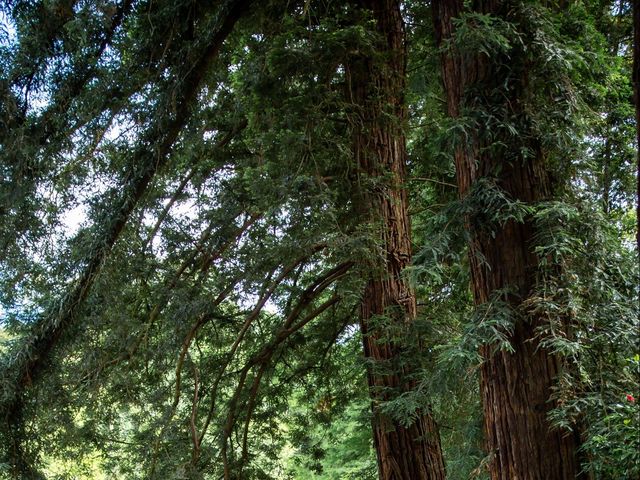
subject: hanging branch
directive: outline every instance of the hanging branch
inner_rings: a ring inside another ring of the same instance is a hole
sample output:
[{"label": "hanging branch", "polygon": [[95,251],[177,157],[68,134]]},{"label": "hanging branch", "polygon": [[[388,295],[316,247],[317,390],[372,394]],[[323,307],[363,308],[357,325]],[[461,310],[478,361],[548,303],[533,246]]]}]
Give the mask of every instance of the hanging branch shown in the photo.
[{"label": "hanging branch", "polygon": [[[198,157],[188,174],[184,177],[167,203],[160,214],[149,235],[142,249],[145,250],[151,246],[154,238],[169,212],[184,190],[187,185],[195,175],[197,172],[197,165],[202,157]],[[230,143],[230,141],[240,133],[247,125],[246,119],[244,119],[230,131],[214,146],[214,150],[220,150]]]},{"label": "hanging branch", "polygon": [[338,303],[341,299],[340,295],[335,294],[309,314],[293,328],[282,328],[278,333],[275,341],[267,355],[260,360],[260,368],[255,378],[250,391],[249,401],[247,403],[247,413],[244,426],[243,437],[241,461],[241,465],[245,464],[248,457],[248,435],[250,423],[255,407],[256,401],[261,379],[272,358],[276,351],[276,347],[282,344],[292,335],[298,331],[311,321],[319,316],[328,309]]},{"label": "hanging branch", "polygon": [[10,82],[6,88],[8,92],[13,87],[19,87],[18,82],[23,84],[25,100],[20,112],[21,116],[18,120],[23,122],[26,111],[27,98],[34,79],[39,69],[45,64],[47,56],[51,54],[54,46],[63,31],[63,26],[73,19],[77,0],[64,0],[56,4],[54,9],[50,7],[48,12],[46,6],[42,5],[35,7],[40,9],[40,15],[46,16],[46,21],[37,24],[34,29],[38,33],[31,32],[31,36],[27,35],[29,42],[25,42],[29,48],[39,47],[39,52],[19,50],[15,56],[17,60],[9,76]]},{"label": "hanging branch", "polygon": [[314,254],[326,247],[326,244],[319,244],[312,247],[311,251],[299,257],[286,267],[282,271],[271,283],[267,289],[261,296],[252,311],[246,316],[242,326],[223,363],[210,389],[211,401],[208,413],[203,427],[198,440],[198,444],[201,444],[211,421],[215,410],[215,402],[218,386],[246,333],[255,319],[259,316],[264,306],[271,297],[276,288],[283,282],[292,271]]},{"label": "hanging branch", "polygon": [[[213,317],[202,314],[191,328],[184,339],[175,370],[176,379],[174,396],[172,403],[161,431],[156,438],[149,475],[153,476],[157,462],[157,457],[160,444],[169,425],[175,414],[179,402],[181,389],[181,374],[185,358],[193,340],[199,331]],[[149,316],[144,334],[140,335],[132,348],[126,353],[126,358],[131,358],[148,336],[149,329],[159,316],[162,310],[169,300],[171,292],[189,265],[193,264],[197,254],[203,250],[204,245],[211,235],[213,224],[211,224],[202,234],[193,251],[182,263],[172,277],[165,282],[164,294],[155,306]],[[258,213],[249,216],[227,241],[214,252],[203,254],[207,262],[211,262],[221,257],[228,247],[238,242],[241,236],[261,217]],[[238,282],[232,280],[211,303],[210,307],[217,307],[226,299]],[[195,433],[193,437],[194,449],[199,450],[199,439]],[[193,428],[195,428],[196,413],[193,413]],[[112,362],[117,363],[124,358],[120,357]],[[200,281],[204,280],[204,276],[200,276]]]},{"label": "hanging branch", "polygon": [[[198,253],[202,252],[205,243],[210,237],[211,231],[214,225],[212,223],[201,235],[194,249],[180,265],[170,279],[166,279],[164,288],[162,290],[163,294],[149,314],[144,331],[137,338],[133,345],[129,347],[125,353],[101,366],[97,371],[96,374],[106,368],[117,364],[124,360],[132,358],[135,354],[140,346],[145,342],[148,337],[149,331],[152,325],[159,316],[162,310],[169,301],[171,293],[186,270],[195,260]],[[252,225],[260,218],[260,214],[255,214],[248,217],[243,224],[236,231],[227,242],[211,253],[203,252],[204,259],[208,262],[212,262],[216,259],[220,258],[225,251],[233,244],[238,242],[241,237],[248,229]],[[228,295],[238,282],[237,278],[228,284],[214,300],[211,305],[216,306],[220,304]],[[201,269],[201,274],[196,285],[200,284],[207,278]],[[88,374],[85,379],[89,378]]]},{"label": "hanging branch", "polygon": [[[202,314],[192,326],[185,338],[182,344],[175,370],[175,384],[173,400],[165,421],[163,426],[154,443],[149,478],[153,478],[155,471],[160,443],[175,414],[180,398],[181,393],[182,371],[186,356],[189,355],[189,349],[194,338],[199,330],[210,318]],[[233,288],[233,284],[228,287],[217,297],[212,306],[217,306],[226,298]],[[197,442],[197,436],[194,436],[194,446],[200,446]],[[192,422],[195,422],[195,413],[192,412]],[[194,402],[197,402],[197,390],[196,392]],[[196,384],[198,382],[196,373]]]},{"label": "hanging branch", "polygon": [[[171,293],[186,270],[195,260],[198,254],[202,252],[204,246],[211,236],[212,230],[216,225],[212,223],[209,226],[202,234],[194,249],[189,256],[185,258],[171,279],[165,283],[163,290],[163,294],[150,313],[147,325],[152,325],[168,302],[170,298]],[[213,252],[209,253],[203,252],[204,262],[212,262],[220,258],[231,245],[235,244],[251,225],[253,225],[261,215],[255,214],[248,217],[245,221],[223,245]]]},{"label": "hanging branch", "polygon": [[[58,139],[68,137],[72,132],[68,130],[62,130],[55,126],[54,119],[67,114],[74,100],[82,91],[90,80],[95,77],[98,70],[97,65],[107,48],[111,43],[116,32],[132,9],[133,0],[124,0],[115,10],[111,17],[110,22],[94,52],[83,56],[87,62],[80,65],[75,75],[69,75],[64,82],[53,94],[50,104],[31,125],[27,133],[20,133],[20,142],[26,134],[32,144],[40,148],[50,144],[50,139],[55,135]],[[52,28],[47,33],[46,45],[52,45],[63,26],[73,19],[73,12],[76,2],[74,1],[65,6],[58,8],[59,19],[52,24]],[[44,60],[30,55],[21,55],[36,64],[26,67],[31,70],[27,77],[27,85],[31,84],[33,79]],[[103,101],[100,105],[101,110],[107,102],[111,104],[125,96],[125,90],[118,88],[103,96]],[[6,134],[10,134],[12,129],[23,127],[27,119],[26,114],[26,97],[21,116],[10,122]],[[18,149],[11,149],[7,151],[13,156]],[[74,129],[80,128],[77,124]],[[49,48],[44,49],[48,52]]]},{"label": "hanging branch", "polygon": [[[150,478],[154,474],[156,465],[159,446],[164,434],[175,414],[180,399],[181,375],[184,359],[187,354],[193,340],[201,327],[205,325],[210,319],[203,315],[194,324],[184,340],[175,371],[176,380],[174,398],[162,430],[156,439],[150,472]],[[169,299],[169,294],[175,287],[180,277],[188,265],[192,264],[195,258],[195,253],[184,261],[165,289],[166,293],[159,303],[154,308],[147,322],[147,328],[144,335],[139,338],[135,348],[144,342],[151,324],[156,320]],[[249,216],[242,226],[238,228],[235,234],[216,251],[206,256],[207,260],[212,261],[220,257],[228,247],[236,242],[259,217],[257,214]],[[231,281],[228,286],[221,292],[211,304],[212,307],[216,307],[226,299],[237,283]],[[199,450],[199,439],[196,431],[193,435],[194,450]],[[206,230],[198,244],[201,245],[210,235],[210,229]],[[196,247],[195,252],[199,252],[200,248]],[[195,422],[195,412],[194,417],[193,422]]]},{"label": "hanging branch", "polygon": [[[237,403],[243,389],[248,372],[259,364],[259,369],[251,389],[253,400],[250,398],[249,404],[253,410],[260,380],[272,357],[280,345],[285,342],[288,338],[341,299],[337,294],[333,296],[311,312],[295,325],[293,325],[295,321],[306,308],[325,290],[339,278],[346,274],[353,265],[353,262],[345,262],[331,269],[320,276],[300,295],[298,303],[287,317],[271,342],[266,345],[246,363],[240,373],[240,377],[234,393],[229,403],[229,409],[222,435],[222,445],[221,452],[226,480],[230,479],[229,465],[227,451],[227,443],[235,422],[237,411]],[[248,411],[248,421],[250,422],[251,412]],[[243,458],[247,456],[243,447]],[[244,429],[249,429],[247,424]]]},{"label": "hanging branch", "polygon": [[282,379],[282,384],[287,384],[293,381],[297,378],[299,379],[303,378],[306,374],[315,368],[318,368],[322,366],[326,360],[332,348],[336,343],[339,337],[344,331],[348,325],[353,323],[354,319],[357,318],[357,304],[345,315],[343,316],[341,321],[336,324],[340,326],[337,327],[327,342],[325,341],[326,346],[319,357],[312,362],[308,362],[299,367],[295,368],[292,365],[288,364],[282,353],[276,358],[276,362],[282,361],[291,371],[290,375]]},{"label": "hanging branch", "polygon": [[[70,76],[64,84],[56,91],[52,104],[41,115],[39,120],[35,123],[39,132],[31,132],[31,135],[37,134],[37,142],[39,146],[44,146],[55,132],[61,137],[71,134],[68,132],[56,132],[51,119],[67,113],[73,101],[85,87],[90,79],[94,77],[97,71],[97,66],[106,49],[110,44],[115,33],[131,10],[133,2],[132,0],[126,0],[117,7],[109,26],[103,38],[94,52],[87,56],[90,60],[88,64],[82,65],[80,75]],[[110,102],[114,99],[109,97]]]},{"label": "hanging branch", "polygon": [[31,384],[38,381],[47,364],[54,348],[70,325],[74,323],[107,255],[119,237],[131,213],[143,195],[158,169],[163,166],[170,151],[180,132],[189,119],[191,107],[196,99],[203,79],[235,24],[250,4],[250,0],[229,1],[228,10],[220,27],[199,49],[195,62],[186,64],[187,71],[175,77],[181,79],[167,94],[168,98],[174,99],[175,110],[166,108],[166,103],[161,101],[153,117],[155,121],[140,140],[139,145],[132,155],[131,162],[134,169],[119,200],[103,210],[111,213],[99,230],[100,234],[95,237],[91,252],[87,258],[83,272],[73,288],[56,304],[43,313],[18,351],[5,365],[3,374],[9,381],[10,389],[6,388],[0,404],[0,411],[9,427],[11,440],[8,454],[16,472],[28,471],[27,463],[21,446],[23,411],[26,391]]}]

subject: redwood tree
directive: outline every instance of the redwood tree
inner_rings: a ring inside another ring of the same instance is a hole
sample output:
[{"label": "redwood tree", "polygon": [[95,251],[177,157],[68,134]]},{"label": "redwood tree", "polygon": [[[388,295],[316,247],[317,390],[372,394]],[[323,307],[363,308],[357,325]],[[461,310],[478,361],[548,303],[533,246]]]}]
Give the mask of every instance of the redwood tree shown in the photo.
[{"label": "redwood tree", "polygon": [[[401,273],[411,262],[410,220],[408,214],[407,195],[404,186],[407,155],[403,125],[407,115],[403,93],[405,86],[405,47],[404,28],[399,2],[392,0],[363,0],[358,7],[372,12],[379,38],[372,55],[355,55],[347,68],[347,95],[355,111],[351,118],[353,129],[353,151],[358,172],[355,187],[355,206],[364,222],[374,227],[379,240],[380,256],[373,262],[363,297],[360,314],[365,356],[370,362],[368,377],[374,413],[373,428],[378,464],[379,478],[386,480],[420,480],[445,478],[445,470],[437,427],[427,407],[416,413],[416,418],[409,426],[381,412],[381,404],[396,395],[410,391],[415,385],[409,370],[401,364],[402,346],[400,341],[389,337],[388,330],[403,330],[416,318],[416,294]],[[380,366],[393,370],[378,372]]]},{"label": "redwood tree", "polygon": [[[515,2],[496,0],[473,2],[470,10],[462,0],[439,0],[432,3],[437,42],[443,50],[441,65],[449,115],[465,130],[464,139],[456,144],[454,157],[460,199],[469,206],[466,224],[469,235],[469,256],[474,300],[477,307],[500,303],[511,315],[511,324],[503,331],[512,349],[499,348],[494,343],[482,346],[481,387],[486,447],[488,453],[490,475],[493,480],[532,479],[547,480],[574,479],[579,475],[580,465],[577,456],[579,437],[571,432],[553,428],[547,416],[555,404],[551,397],[554,382],[562,369],[562,359],[542,347],[537,329],[544,325],[550,312],[537,308],[534,313],[526,308],[535,293],[539,260],[534,250],[536,226],[526,213],[494,220],[501,212],[488,210],[487,199],[494,193],[512,205],[532,205],[552,198],[554,186],[545,147],[531,121],[530,109],[534,93],[530,74],[536,60],[527,49],[533,44],[533,32],[518,32],[521,43],[509,41],[508,34],[527,22]],[[463,27],[467,33],[476,28],[485,36],[480,45],[459,35]]]}]

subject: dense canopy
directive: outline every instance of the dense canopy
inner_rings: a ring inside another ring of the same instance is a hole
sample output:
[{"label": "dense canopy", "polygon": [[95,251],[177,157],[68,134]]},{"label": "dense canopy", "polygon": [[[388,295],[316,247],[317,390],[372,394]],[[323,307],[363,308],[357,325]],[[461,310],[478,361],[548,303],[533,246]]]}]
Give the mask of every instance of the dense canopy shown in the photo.
[{"label": "dense canopy", "polygon": [[640,475],[640,300],[638,31],[640,8],[626,0],[545,1],[247,0],[6,0],[0,10],[0,479],[344,479],[419,480],[484,478],[498,480],[634,479]]}]

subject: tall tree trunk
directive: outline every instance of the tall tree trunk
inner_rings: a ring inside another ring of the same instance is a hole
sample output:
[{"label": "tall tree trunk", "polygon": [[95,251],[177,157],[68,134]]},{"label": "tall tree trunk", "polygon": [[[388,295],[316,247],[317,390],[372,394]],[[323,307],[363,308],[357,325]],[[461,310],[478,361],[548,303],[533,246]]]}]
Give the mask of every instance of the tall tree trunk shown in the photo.
[{"label": "tall tree trunk", "polygon": [[353,147],[356,165],[359,171],[355,188],[355,202],[364,222],[375,227],[379,232],[383,257],[374,267],[365,290],[360,313],[365,355],[374,365],[368,372],[374,415],[373,428],[380,480],[429,480],[445,478],[445,470],[437,427],[427,407],[418,412],[417,419],[408,427],[383,414],[378,407],[380,403],[390,399],[391,395],[409,391],[413,386],[408,370],[397,365],[395,370],[383,373],[378,372],[375,365],[392,365],[398,362],[402,347],[399,342],[385,336],[375,319],[384,316],[401,330],[413,321],[416,315],[416,300],[413,290],[403,277],[401,272],[411,261],[410,224],[406,192],[404,188],[406,161],[406,143],[402,128],[407,114],[403,96],[405,71],[404,27],[398,0],[364,0],[357,3],[360,8],[372,11],[381,40],[374,58],[358,54],[347,67],[347,94],[354,109],[352,120],[354,127]]},{"label": "tall tree trunk", "polygon": [[[579,439],[577,435],[551,427],[547,415],[554,405],[550,399],[552,386],[561,368],[561,360],[540,346],[535,329],[545,322],[545,312],[516,319],[510,339],[514,352],[496,351],[494,345],[482,346],[481,389],[486,447],[489,455],[489,469],[492,480],[574,480],[581,470],[577,456]],[[534,203],[551,197],[551,179],[539,141],[529,132],[520,132],[518,137],[499,132],[490,140],[481,132],[470,132],[466,144],[455,149],[455,161],[459,194],[462,199],[488,180],[514,201]],[[497,62],[508,60],[490,58],[478,52],[456,52],[445,43],[454,35],[454,20],[463,12],[464,0],[434,0],[433,11],[437,42],[446,49],[442,57],[442,74],[450,117],[459,117],[465,105],[465,92],[473,86],[473,101],[504,102],[495,109],[503,108],[517,118],[527,90],[527,64],[515,47],[510,53],[507,67],[500,69]],[[519,311],[535,289],[538,260],[533,250],[534,226],[530,220],[520,222],[512,220],[494,225],[491,233],[479,224],[479,218],[468,218],[470,262],[473,295],[476,305],[486,304],[497,295],[514,311]],[[513,6],[505,0],[473,1],[476,12],[494,15],[503,19]],[[507,85],[503,74],[506,70],[513,76]]]}]

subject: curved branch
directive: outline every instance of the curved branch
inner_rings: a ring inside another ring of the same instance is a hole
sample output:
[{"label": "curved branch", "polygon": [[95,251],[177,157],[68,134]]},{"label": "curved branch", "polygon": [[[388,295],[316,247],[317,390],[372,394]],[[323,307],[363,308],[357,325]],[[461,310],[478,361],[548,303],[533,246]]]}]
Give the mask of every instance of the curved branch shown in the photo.
[{"label": "curved branch", "polygon": [[165,285],[163,289],[164,293],[158,301],[151,312],[147,321],[148,329],[154,323],[169,300],[171,292],[176,286],[181,277],[188,267],[192,265],[199,253],[203,253],[204,258],[203,263],[210,263],[221,257],[223,253],[241,237],[247,230],[261,215],[255,214],[248,217],[245,221],[223,245],[213,252],[209,253],[203,252],[203,247],[211,236],[215,224],[211,223],[202,234],[191,254],[183,261],[171,279]]},{"label": "curved branch", "polygon": [[164,436],[165,432],[174,416],[180,399],[181,391],[181,375],[184,362],[191,344],[198,330],[205,323],[205,317],[203,314],[192,326],[184,339],[175,370],[175,387],[173,400],[166,420],[155,442],[152,456],[152,460],[150,469],[149,478],[153,478],[157,461],[158,451],[161,440]]},{"label": "curved branch", "polygon": [[[259,369],[252,384],[244,430],[245,435],[247,435],[250,422],[261,380],[263,375],[278,347],[292,335],[332,306],[339,302],[341,298],[338,294],[334,295],[306,316],[297,324],[293,327],[286,327],[286,321],[273,339],[247,362],[241,371],[241,376],[229,405],[229,410],[222,434],[222,443],[221,454],[224,466],[225,480],[230,480],[227,450],[227,443],[236,420],[237,404],[245,383],[248,372],[254,367],[258,365]],[[245,460],[248,453],[246,446],[246,436],[243,441],[242,459]]]},{"label": "curved branch", "polygon": [[[182,180],[171,197],[169,201],[164,207],[152,229],[144,245],[143,250],[145,250],[151,246],[154,238],[169,212],[184,190],[187,185],[195,175],[198,172],[196,167],[199,162],[200,158],[198,158],[189,172]],[[247,122],[245,118],[243,121],[226,134],[213,148],[218,150],[223,148],[237,135],[247,126]]]},{"label": "curved branch", "polygon": [[[20,87],[21,82],[27,97],[37,72],[45,63],[47,57],[53,53],[53,46],[60,36],[64,26],[73,19],[77,0],[65,0],[60,2],[53,9],[42,4],[34,8],[39,9],[38,16],[47,21],[35,23],[34,27],[35,32],[27,33],[27,53],[21,49],[16,53],[17,62],[9,76],[10,82],[7,86],[8,92],[13,87]],[[26,101],[21,109],[22,116],[19,120],[23,120],[26,112]],[[34,50],[39,50],[39,54],[34,54]]]},{"label": "curved branch", "polygon": [[342,298],[338,295],[334,295],[308,315],[292,329],[286,329],[282,330],[282,334],[277,336],[277,342],[270,351],[267,359],[261,362],[260,370],[254,379],[254,382],[250,391],[250,397],[247,406],[247,415],[245,421],[243,436],[242,455],[241,465],[244,465],[248,457],[248,437],[249,427],[252,416],[254,410],[261,379],[275,351],[275,347],[283,342],[293,334],[302,328],[308,323],[320,315],[338,302]]},{"label": "curved branch", "polygon": [[224,41],[252,0],[237,0],[229,3],[227,12],[220,27],[207,42],[202,42],[196,61],[192,64],[187,65],[188,71],[176,77],[181,79],[167,95],[175,99],[175,110],[165,108],[163,101],[152,118],[156,119],[141,140],[131,159],[134,170],[118,201],[104,210],[112,212],[96,237],[82,273],[75,286],[55,305],[47,310],[35,324],[30,336],[21,346],[20,352],[6,365],[4,375],[12,385],[11,390],[7,391],[0,402],[0,411],[9,428],[10,444],[8,454],[15,470],[22,469],[25,462],[21,445],[22,429],[21,422],[25,393],[31,384],[38,381],[47,364],[54,348],[68,329],[76,320],[82,306],[108,254],[120,235],[131,213],[142,197],[158,169],[163,166],[170,151],[180,132],[190,117],[190,111],[207,71],[220,50]]},{"label": "curved branch", "polygon": [[245,422],[242,456],[242,461],[245,461],[247,454],[247,438],[249,425],[262,376],[278,347],[294,334],[315,318],[340,301],[341,297],[335,294],[312,311],[296,324],[293,324],[303,311],[327,288],[351,269],[353,262],[345,262],[329,270],[320,276],[302,293],[296,306],[287,317],[271,342],[267,344],[245,364],[240,374],[240,379],[234,393],[229,403],[229,409],[222,435],[222,441],[221,454],[224,466],[225,480],[229,480],[229,465],[227,451],[227,443],[235,422],[237,411],[237,403],[243,389],[247,374],[254,366],[259,365],[259,369],[250,390],[250,398],[248,404],[247,418]]},{"label": "curved branch", "polygon": [[[37,141],[40,146],[45,145],[53,134],[56,133],[60,136],[65,136],[70,132],[57,132],[53,125],[52,118],[67,113],[73,101],[80,93],[95,74],[98,62],[103,55],[107,47],[111,42],[116,31],[122,23],[127,14],[132,10],[133,0],[125,0],[117,8],[111,20],[111,22],[95,52],[85,57],[89,59],[89,63],[81,67],[81,74],[70,76],[63,86],[56,91],[53,101],[50,107],[45,110],[36,124],[39,130],[37,133]],[[32,135],[37,132],[31,132]]]},{"label": "curved branch", "polygon": [[245,320],[218,373],[215,378],[210,390],[211,400],[209,411],[206,418],[205,423],[200,434],[198,444],[201,444],[212,419],[215,408],[215,399],[218,386],[246,333],[255,319],[259,316],[264,306],[275,290],[294,269],[312,255],[325,248],[324,244],[314,245],[311,251],[299,257],[285,268],[281,272],[276,279],[272,281],[270,285],[257,302],[255,307],[245,318]]}]

